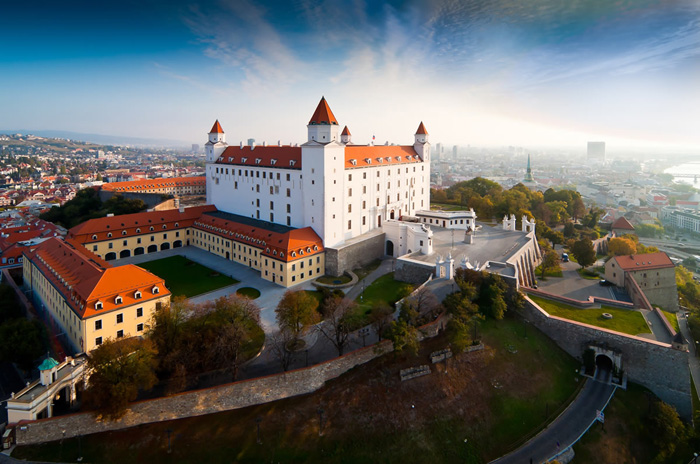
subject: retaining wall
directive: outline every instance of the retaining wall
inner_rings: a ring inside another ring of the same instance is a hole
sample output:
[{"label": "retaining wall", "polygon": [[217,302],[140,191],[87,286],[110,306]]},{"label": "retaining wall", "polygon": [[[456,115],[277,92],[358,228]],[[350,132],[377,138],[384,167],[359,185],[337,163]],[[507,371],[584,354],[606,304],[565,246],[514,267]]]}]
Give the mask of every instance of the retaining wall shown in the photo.
[{"label": "retaining wall", "polygon": [[550,315],[539,307],[529,298],[525,297],[525,315],[530,322],[552,339],[569,354],[580,360],[585,349],[591,345],[606,347],[622,354],[622,369],[627,373],[628,379],[647,387],[662,400],[674,406],[682,418],[689,421],[692,419],[691,388],[687,351],[680,351],[672,348],[671,345],[596,327]]},{"label": "retaining wall", "polygon": [[335,276],[340,276],[346,271],[361,267],[377,259],[381,258],[384,254],[385,233],[379,233],[365,239],[337,248],[325,248],[325,259],[326,273]]},{"label": "retaining wall", "polygon": [[599,308],[601,304],[627,309],[635,309],[635,305],[632,303],[615,300],[593,296],[589,296],[587,300],[578,300],[550,293],[542,290],[525,287],[521,287],[522,290],[528,294],[537,295],[549,299],[562,302],[574,306],[582,308]]}]

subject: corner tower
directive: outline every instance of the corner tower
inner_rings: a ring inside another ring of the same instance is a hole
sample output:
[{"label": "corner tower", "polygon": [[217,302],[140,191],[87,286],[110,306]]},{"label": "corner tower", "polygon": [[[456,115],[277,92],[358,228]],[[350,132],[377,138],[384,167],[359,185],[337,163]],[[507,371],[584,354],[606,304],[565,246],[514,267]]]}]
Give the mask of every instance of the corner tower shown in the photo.
[{"label": "corner tower", "polygon": [[339,133],[339,125],[334,115],[324,97],[322,97],[316,109],[307,126],[308,130],[308,143],[313,141],[324,144],[334,141],[340,142]]},{"label": "corner tower", "polygon": [[414,135],[414,143],[413,147],[417,154],[421,156],[424,162],[430,162],[430,152],[429,135],[422,121]]},{"label": "corner tower", "polygon": [[205,145],[206,161],[208,163],[214,163],[223,152],[227,146],[225,139],[225,135],[218,120],[217,119],[208,135],[208,140]]}]

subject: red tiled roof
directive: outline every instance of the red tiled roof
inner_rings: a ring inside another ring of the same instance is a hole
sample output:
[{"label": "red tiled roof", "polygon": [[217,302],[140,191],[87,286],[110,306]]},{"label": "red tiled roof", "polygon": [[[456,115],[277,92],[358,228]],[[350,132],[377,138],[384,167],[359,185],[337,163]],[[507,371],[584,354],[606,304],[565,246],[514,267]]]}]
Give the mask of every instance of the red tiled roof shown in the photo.
[{"label": "red tiled roof", "polygon": [[256,167],[273,167],[289,169],[301,169],[302,164],[301,147],[283,146],[258,146],[230,147],[226,148],[215,164],[221,164],[245,166]]},{"label": "red tiled roof", "polygon": [[422,121],[421,122],[416,132],[416,134],[421,135],[429,135],[426,130],[424,125]]},{"label": "red tiled roof", "polygon": [[626,271],[639,270],[646,270],[666,268],[673,268],[674,265],[666,253],[662,252],[658,252],[656,253],[643,254],[624,256],[618,256],[614,258],[618,264],[620,268]]},{"label": "red tiled roof", "polygon": [[203,231],[210,233],[260,249],[262,255],[289,262],[316,254],[324,251],[322,240],[310,227],[295,229],[284,232],[276,232],[252,225],[239,223],[234,221],[204,214],[194,223],[194,227]]},{"label": "red tiled roof", "polygon": [[211,133],[224,133],[218,119],[217,119],[212,128],[210,132]]},{"label": "red tiled roof", "polygon": [[634,226],[624,217],[619,217],[612,225],[612,229],[634,230]]},{"label": "red tiled roof", "polygon": [[[216,207],[212,205],[187,208],[182,213],[177,209],[136,213],[118,216],[100,218],[89,220],[69,230],[69,237],[82,244],[145,234],[156,232],[164,232],[189,226],[205,212],[216,211]],[[149,227],[155,227],[152,232]],[[163,225],[167,226],[164,230]],[[107,236],[111,233],[112,237]]]},{"label": "red tiled roof", "polygon": [[[147,271],[134,265],[127,265],[114,268],[85,250],[74,242],[51,238],[23,253],[55,287],[66,302],[79,317],[84,318],[131,305],[138,301],[146,301],[152,298],[170,295],[162,279]],[[99,299],[103,304],[102,310],[95,309],[95,304]],[[140,291],[142,296],[139,300],[135,298],[135,291]],[[115,302],[116,295],[123,299],[121,305]],[[160,290],[157,294],[153,293],[154,285]]]},{"label": "red tiled roof", "polygon": [[309,122],[309,125],[315,124],[316,125],[320,124],[329,125],[337,125],[338,123],[329,106],[324,97],[322,97],[314,113]]},{"label": "red tiled roof", "polygon": [[352,168],[374,166],[388,166],[401,164],[423,162],[422,158],[418,155],[412,146],[377,146],[347,145],[345,148],[345,168]]},{"label": "red tiled roof", "polygon": [[120,192],[138,192],[143,190],[169,187],[192,186],[206,186],[206,177],[201,176],[199,177],[179,177],[169,178],[147,179],[142,179],[124,182],[105,183],[101,186],[102,190]]},{"label": "red tiled roof", "polygon": [[345,136],[351,135],[351,134],[347,126],[345,126],[341,134],[342,135],[347,135]]}]

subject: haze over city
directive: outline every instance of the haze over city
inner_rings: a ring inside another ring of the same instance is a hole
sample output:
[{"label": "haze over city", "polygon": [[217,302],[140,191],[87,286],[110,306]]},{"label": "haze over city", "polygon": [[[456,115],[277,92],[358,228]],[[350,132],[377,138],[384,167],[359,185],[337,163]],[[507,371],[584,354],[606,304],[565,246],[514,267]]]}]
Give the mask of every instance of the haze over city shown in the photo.
[{"label": "haze over city", "polygon": [[588,140],[606,140],[610,146],[698,148],[699,134],[700,4],[689,1],[622,1],[521,2],[509,1],[257,2],[236,0],[205,2],[38,2],[6,4],[0,21],[3,70],[2,129],[57,130],[163,139],[202,144],[213,121],[218,117],[232,144],[248,138],[275,143],[304,142],[305,126],[321,94],[329,101],[341,125],[348,124],[356,143],[409,142],[421,119],[434,140],[449,144],[498,145],[562,145],[583,147]]}]

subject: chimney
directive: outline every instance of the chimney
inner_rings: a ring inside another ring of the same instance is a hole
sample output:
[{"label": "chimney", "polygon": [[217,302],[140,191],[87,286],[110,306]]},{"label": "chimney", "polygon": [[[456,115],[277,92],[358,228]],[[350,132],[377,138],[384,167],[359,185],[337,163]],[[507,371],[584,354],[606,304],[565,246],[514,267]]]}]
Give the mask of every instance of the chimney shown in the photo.
[{"label": "chimney", "polygon": [[281,140],[278,140],[278,146],[281,146]]}]

